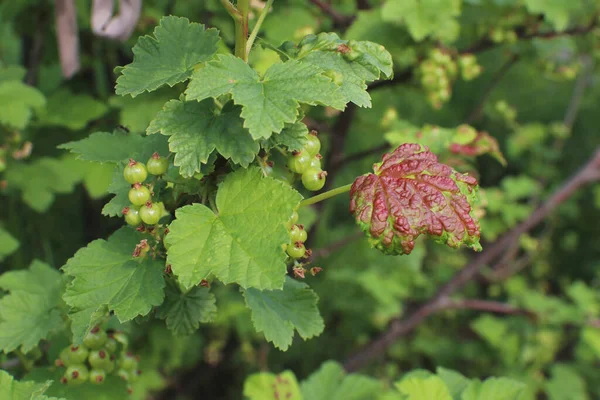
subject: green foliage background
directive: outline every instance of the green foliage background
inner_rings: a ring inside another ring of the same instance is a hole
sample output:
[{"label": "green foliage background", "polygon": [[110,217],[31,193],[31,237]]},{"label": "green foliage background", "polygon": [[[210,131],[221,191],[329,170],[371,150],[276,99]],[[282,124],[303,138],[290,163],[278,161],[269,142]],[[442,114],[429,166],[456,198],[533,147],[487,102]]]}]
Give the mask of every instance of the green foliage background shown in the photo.
[{"label": "green foliage background", "polygon": [[[140,317],[122,325],[113,317],[108,325],[128,332],[145,374],[134,386],[133,399],[271,399],[270,384],[281,384],[274,375],[284,371],[293,399],[525,399],[575,400],[600,398],[600,223],[600,185],[595,184],[579,190],[536,228],[518,238],[498,264],[488,266],[454,298],[504,302],[520,312],[499,313],[459,308],[437,312],[359,371],[365,376],[344,376],[340,363],[386,330],[393,320],[429,298],[474,256],[469,250],[458,251],[420,240],[411,256],[389,257],[369,248],[348,211],[348,196],[340,196],[301,212],[301,220],[310,230],[309,242],[323,271],[304,280],[316,294],[325,329],[300,321],[295,326],[246,309],[247,302],[278,301],[277,295],[249,288],[241,296],[237,287],[215,284],[210,293],[191,293],[188,304],[211,309],[194,317],[203,324],[183,328],[167,318]],[[305,108],[307,124],[319,129],[331,188],[342,185],[369,171],[385,152],[404,142],[428,139],[414,135],[443,126],[442,135],[453,135],[464,122],[496,138],[506,166],[499,152],[458,160],[442,139],[434,138],[427,143],[442,160],[477,175],[481,185],[480,220],[484,250],[526,218],[599,147],[600,59],[599,3],[595,1],[523,0],[337,0],[333,1],[275,0],[248,62],[262,74],[279,57],[262,43],[278,46],[287,40],[300,41],[306,34],[335,31],[342,39],[367,40],[384,45],[394,61],[394,78],[371,84],[371,109],[349,105],[343,114],[333,108]],[[71,81],[61,78],[51,1],[20,0],[0,3],[0,147],[14,151],[32,145],[30,156],[1,155],[9,165],[0,175],[0,345],[0,388],[12,399],[39,399],[49,396],[90,400],[128,398],[122,384],[66,389],[56,383],[61,374],[48,367],[71,338],[65,314],[77,293],[62,292],[71,277],[86,276],[94,266],[68,259],[95,239],[106,239],[122,225],[118,193],[124,193],[113,181],[115,165],[75,157],[91,150],[59,145],[91,137],[97,139],[97,161],[112,155],[115,163],[134,154],[145,160],[159,146],[162,135],[151,135],[145,144],[134,135],[126,147],[100,151],[105,137],[95,132],[112,132],[118,124],[141,136],[169,100],[173,106],[186,87],[180,83],[132,98],[115,96],[116,67],[131,63],[137,38],[151,33],[164,15],[177,15],[218,29],[222,40],[214,44],[225,60],[235,41],[232,20],[217,0],[196,1],[147,0],[133,36],[123,44],[92,36],[90,28],[90,1],[77,0],[82,69]],[[436,109],[422,83],[422,64],[437,46],[456,56],[463,51],[475,54],[483,72],[473,80],[451,79],[451,99]],[[144,290],[163,289],[152,274],[161,275],[163,266],[148,260],[144,276],[133,279]],[[125,315],[132,305],[117,294],[107,293],[117,316]],[[303,305],[314,307],[314,294],[288,278]],[[279,329],[297,331],[292,344],[275,338]],[[233,144],[219,142],[219,130],[207,145],[226,152]],[[160,304],[159,298],[139,299],[148,310]],[[211,98],[209,87],[193,90],[198,99]],[[9,374],[21,381],[32,381],[14,392]],[[507,380],[468,381],[451,370],[475,380],[501,375]],[[168,306],[182,306],[167,286]],[[95,274],[110,274],[110,265],[103,260]],[[43,325],[32,324],[24,315],[42,317]],[[169,329],[192,334],[175,338]],[[129,275],[121,276],[124,287],[130,286]],[[253,8],[252,26],[261,10]],[[211,316],[215,299],[218,312]],[[56,272],[65,265],[66,275]]]}]

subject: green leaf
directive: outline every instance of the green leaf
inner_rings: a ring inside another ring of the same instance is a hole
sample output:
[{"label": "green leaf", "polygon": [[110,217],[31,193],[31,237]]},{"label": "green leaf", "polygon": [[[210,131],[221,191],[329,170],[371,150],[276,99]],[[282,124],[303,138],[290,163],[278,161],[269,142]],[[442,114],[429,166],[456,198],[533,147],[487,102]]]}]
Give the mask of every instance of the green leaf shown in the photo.
[{"label": "green leaf", "polygon": [[470,380],[458,372],[440,367],[438,367],[436,371],[437,375],[442,379],[448,388],[453,399],[459,399],[461,394],[467,387],[470,384]]},{"label": "green leaf", "polygon": [[112,310],[121,322],[128,321],[139,315],[147,315],[153,307],[163,303],[165,283],[163,277],[164,263],[147,256],[142,260],[133,257],[132,252],[141,239],[152,239],[128,227],[123,227],[110,236],[108,240],[99,239],[92,242],[86,247],[79,250],[66,264],[63,269],[66,274],[74,278],[68,287],[63,297],[65,301],[71,308],[69,315],[72,322],[73,342],[80,343],[87,332],[102,317],[107,309]]},{"label": "green leaf", "polygon": [[45,97],[38,90],[19,81],[6,81],[0,83],[0,104],[3,104],[0,108],[0,124],[19,129],[24,129],[28,124],[34,111],[38,111],[46,105]]},{"label": "green leaf", "polygon": [[96,132],[81,140],[65,143],[58,146],[58,148],[68,150],[77,155],[78,159],[97,162],[108,162],[115,163],[132,158],[145,163],[155,151],[164,156],[168,155],[168,147],[166,139],[158,135],[150,136],[141,136],[137,134],[132,134],[120,132],[111,133],[103,132]]},{"label": "green leaf", "polygon": [[166,88],[150,93],[144,93],[135,98],[116,96],[111,97],[108,102],[110,106],[119,109],[120,113],[119,123],[128,128],[131,132],[140,133],[145,131],[149,124],[156,115],[163,107],[167,101],[171,100],[179,95],[178,91]]},{"label": "green leaf", "polygon": [[243,107],[241,116],[245,120],[244,124],[254,139],[269,138],[273,132],[280,133],[286,123],[292,123],[297,120],[299,103],[330,106],[342,110],[345,106],[344,97],[332,81],[321,74],[322,70],[315,66],[293,60],[272,65],[262,78],[244,61],[232,55],[219,55],[215,61],[208,62],[204,67],[197,70],[194,74],[186,92],[187,100],[203,100],[211,97],[216,98],[230,92],[235,103]]},{"label": "green leaf", "polygon": [[39,383],[32,381],[25,381],[21,382],[17,381],[10,375],[6,371],[0,370],[0,398],[3,400],[67,400],[63,398],[53,398],[51,399],[44,395],[46,391],[52,383],[52,381],[47,381],[44,383]]},{"label": "green leaf", "polygon": [[65,127],[72,130],[79,130],[85,128],[88,123],[101,117],[108,111],[108,107],[103,103],[95,99],[88,95],[82,94],[82,95],[73,93],[65,89],[60,89],[48,97],[48,106],[39,113],[39,123],[42,125]]},{"label": "green leaf", "polygon": [[58,308],[61,303],[61,294],[64,286],[64,282],[60,273],[46,264],[39,261],[34,261],[27,270],[7,272],[0,276],[0,288],[11,292],[0,299],[0,349],[7,353],[20,347],[23,352],[27,352],[35,347],[42,339],[46,339],[50,333],[63,327],[62,314]]},{"label": "green leaf", "polygon": [[561,0],[525,0],[525,5],[531,13],[535,13],[544,14],[547,20],[552,23],[557,30],[562,31],[568,26],[571,12],[578,11],[582,5],[576,2],[572,2]]},{"label": "green leaf", "polygon": [[483,382],[483,383],[477,380],[472,381],[462,395],[461,400],[519,400],[525,389],[525,385],[522,383],[512,379],[506,378],[489,378]]},{"label": "green leaf", "polygon": [[5,68],[0,67],[0,84],[8,81],[21,81],[25,78],[27,71],[26,69],[19,65],[12,65],[4,67]]},{"label": "green leaf", "polygon": [[300,194],[283,182],[263,176],[259,169],[254,168],[247,170],[242,169],[228,175],[219,188],[216,198],[217,215],[204,205],[196,204],[183,207],[176,211],[176,219],[169,227],[170,231],[165,241],[169,247],[167,259],[183,288],[191,288],[212,274],[226,284],[234,282],[245,288],[250,287],[261,289],[278,289],[283,286],[286,269],[285,261],[286,257],[281,246],[289,241],[289,236],[284,224],[301,200]]},{"label": "green leaf", "polygon": [[308,129],[304,123],[300,122],[298,122],[291,124],[286,124],[283,130],[278,134],[272,135],[269,140],[269,147],[281,146],[285,146],[288,151],[300,151],[305,146],[307,139]]},{"label": "green leaf", "polygon": [[[25,376],[26,378],[38,382],[52,381],[46,392],[47,396],[56,396],[61,398],[53,397],[47,400],[58,400],[62,399],[75,400],[125,400],[133,398],[127,392],[127,383],[115,374],[107,374],[105,381],[100,385],[85,383],[81,385],[64,385],[60,381],[65,371],[65,368],[35,368]],[[145,370],[140,378],[145,379]],[[135,385],[134,387],[134,396],[135,394]]]},{"label": "green leaf", "polygon": [[245,380],[243,394],[250,400],[304,400],[297,382],[295,375],[290,371],[285,371],[278,375],[266,372],[253,374]]},{"label": "green leaf", "polygon": [[108,188],[108,192],[115,195],[108,203],[106,203],[102,210],[102,215],[113,217],[121,217],[123,208],[132,205],[128,197],[128,193],[132,186],[123,178],[123,171],[124,165],[118,164],[114,169],[111,183]]},{"label": "green leaf", "polygon": [[588,399],[585,381],[579,373],[573,368],[563,364],[557,364],[552,366],[551,371],[552,378],[546,382],[546,392],[550,400],[573,400],[577,399],[586,400]]},{"label": "green leaf", "polygon": [[[311,35],[306,37],[298,45],[300,50],[295,57],[304,64],[309,64],[315,66],[324,71],[336,71],[342,78],[339,90],[346,102],[352,102],[361,107],[371,107],[371,102],[366,83],[379,79],[382,76],[390,79],[393,75],[393,66],[391,54],[381,45],[366,41],[349,41],[340,39],[336,33],[321,33],[317,36]],[[356,52],[360,54],[356,59],[350,61],[345,58],[340,49]]]},{"label": "green leaf", "polygon": [[341,365],[333,361],[327,361],[314,373],[301,384],[302,393],[305,399],[318,400],[368,400],[372,399],[383,390],[382,384],[376,380],[362,375],[354,374],[347,375]]},{"label": "green leaf", "polygon": [[5,176],[7,181],[14,188],[19,188],[22,192],[22,198],[25,203],[38,212],[44,212],[53,204],[55,193],[64,194],[72,192],[76,184],[83,178],[81,171],[74,167],[74,160],[68,157],[57,159],[44,157],[40,158],[29,164],[15,164],[8,169]]},{"label": "green leaf", "polygon": [[381,9],[384,21],[395,22],[403,21],[407,26],[409,32],[415,40],[420,41],[432,33],[437,33],[442,28],[447,27],[449,22],[452,22],[454,18],[460,14],[461,4],[461,0],[388,0]]},{"label": "green leaf", "polygon": [[0,227],[0,261],[4,260],[7,256],[13,253],[19,246],[19,242],[8,232]]},{"label": "green leaf", "polygon": [[231,160],[235,163],[247,167],[254,159],[259,150],[259,145],[242,126],[242,120],[240,116],[240,107],[228,103],[219,113],[212,100],[186,102],[175,100],[170,100],[151,123],[147,130],[148,134],[159,132],[169,137],[169,150],[175,154],[174,164],[180,167],[180,173],[185,177],[190,177],[199,172],[202,165],[207,163],[210,155],[215,149],[224,157]]},{"label": "green leaf", "polygon": [[186,80],[191,76],[194,66],[199,63],[210,59],[217,52],[218,33],[216,29],[205,29],[204,25],[196,23],[190,23],[188,19],[174,16],[162,17],[159,26],[154,29],[154,37],[147,35],[139,38],[137,44],[133,47],[134,59],[132,63],[124,67],[121,76],[117,79],[116,94],[136,96],[145,91],[150,92],[164,85],[173,86],[178,83]]},{"label": "green leaf", "polygon": [[396,388],[403,394],[407,396],[406,400],[423,400],[427,399],[444,400],[453,400],[448,388],[440,377],[433,375],[428,377],[421,377],[413,376],[403,379],[395,384]]},{"label": "green leaf", "polygon": [[324,323],[317,307],[318,297],[315,292],[302,282],[296,281],[288,277],[285,282],[283,290],[267,290],[247,289],[244,293],[247,307],[252,311],[252,320],[257,332],[263,332],[267,341],[271,342],[278,348],[284,351],[291,345],[295,329],[304,340],[320,335],[324,328]]},{"label": "green leaf", "polygon": [[217,309],[214,295],[205,287],[194,287],[189,291],[183,294],[179,289],[177,284],[171,281],[166,287],[165,292],[166,296],[164,302],[157,310],[156,316],[162,319],[166,319],[166,325],[175,335],[182,336],[192,335],[199,328],[199,324],[210,322],[214,319]]}]

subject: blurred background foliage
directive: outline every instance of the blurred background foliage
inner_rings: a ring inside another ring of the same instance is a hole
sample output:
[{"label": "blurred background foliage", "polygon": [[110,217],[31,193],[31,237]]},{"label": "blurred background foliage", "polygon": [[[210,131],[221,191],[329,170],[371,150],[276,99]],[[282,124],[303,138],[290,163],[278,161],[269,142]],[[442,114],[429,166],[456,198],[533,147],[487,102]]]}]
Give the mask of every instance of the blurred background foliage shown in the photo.
[{"label": "blurred background foliage", "polygon": [[[382,43],[394,57],[396,75],[392,81],[377,83],[370,90],[373,108],[350,108],[340,115],[328,109],[311,111],[304,122],[320,131],[332,187],[348,183],[371,168],[386,150],[408,141],[427,141],[441,159],[478,176],[482,185],[480,211],[484,249],[527,217],[600,146],[600,32],[597,1],[505,0],[423,0],[425,11],[415,16],[405,0],[349,0],[276,0],[260,35],[261,40],[276,45],[322,31],[336,31],[345,38]],[[119,125],[141,134],[166,101],[177,96],[184,87],[165,88],[133,99],[114,96],[115,67],[132,61],[131,48],[139,36],[150,33],[163,15],[175,14],[220,29],[222,52],[229,52],[234,40],[232,21],[218,1],[146,0],[133,37],[121,44],[92,36],[90,29],[90,0],[77,0],[82,70],[69,81],[62,78],[57,54],[53,1],[17,0],[0,3],[0,213],[0,271],[24,269],[35,259],[59,269],[80,247],[97,238],[105,238],[122,224],[119,219],[102,217],[113,168],[74,159],[56,146]],[[412,369],[450,368],[470,377],[509,376],[527,384],[526,399],[574,400],[600,398],[600,184],[580,190],[540,225],[516,240],[497,264],[488,266],[457,298],[502,302],[525,312],[493,313],[465,308],[439,312],[390,347],[385,356],[364,367],[362,372],[388,383]],[[343,196],[304,212],[300,219],[311,228],[310,243],[323,273],[305,278],[320,296],[319,307],[327,325],[323,334],[305,342],[297,338],[288,352],[276,350],[254,331],[241,298],[228,287],[216,286],[219,311],[217,322],[186,338],[174,338],[161,321],[121,326],[131,335],[146,372],[136,385],[133,399],[240,399],[244,380],[251,372],[292,370],[302,380],[327,360],[342,360],[385,330],[390,322],[415,304],[426,300],[473,256],[424,241],[410,256],[388,257],[370,249],[348,212],[348,199]],[[461,157],[443,143],[465,122],[496,139],[499,148],[479,157]],[[277,60],[277,54],[262,47],[260,40],[249,61],[261,71]],[[6,364],[12,357],[0,354],[0,364],[16,376],[45,381],[45,373]],[[64,333],[43,346],[40,364],[53,359],[68,340]],[[477,56],[470,70],[458,65],[461,53]],[[118,398],[97,390],[79,395],[89,399]],[[265,4],[253,1],[253,23]]]}]

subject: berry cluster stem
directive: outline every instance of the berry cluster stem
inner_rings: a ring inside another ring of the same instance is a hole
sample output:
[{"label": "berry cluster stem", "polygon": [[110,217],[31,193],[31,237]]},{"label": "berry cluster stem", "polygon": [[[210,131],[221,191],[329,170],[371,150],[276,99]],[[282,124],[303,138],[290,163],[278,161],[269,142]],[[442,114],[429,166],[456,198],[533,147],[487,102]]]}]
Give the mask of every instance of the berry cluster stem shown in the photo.
[{"label": "berry cluster stem", "polygon": [[328,191],[312,197],[308,198],[304,200],[300,203],[299,207],[303,207],[317,203],[350,191],[352,184],[348,184]]},{"label": "berry cluster stem", "polygon": [[246,56],[248,56],[262,24],[268,13],[272,5],[274,0],[267,0],[267,1],[254,27],[250,35],[246,45]]},{"label": "berry cluster stem", "polygon": [[237,7],[239,18],[234,18],[235,24],[235,55],[243,60],[247,62],[248,56],[246,49],[248,40],[248,24],[249,4],[249,0],[237,0]]}]

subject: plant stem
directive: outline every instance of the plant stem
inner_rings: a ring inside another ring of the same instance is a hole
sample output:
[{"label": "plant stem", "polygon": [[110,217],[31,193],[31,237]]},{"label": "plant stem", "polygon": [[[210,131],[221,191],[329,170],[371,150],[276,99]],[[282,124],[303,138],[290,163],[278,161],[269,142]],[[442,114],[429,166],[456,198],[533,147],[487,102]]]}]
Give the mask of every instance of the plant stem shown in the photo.
[{"label": "plant stem", "polygon": [[260,15],[249,37],[246,47],[246,56],[248,56],[252,48],[254,42],[257,36],[261,26],[272,5],[274,0],[268,0]]},{"label": "plant stem", "polygon": [[248,22],[249,4],[249,0],[238,0],[237,3],[238,18],[234,17],[235,25],[235,55],[245,61],[247,61],[247,51],[246,51],[248,39]]},{"label": "plant stem", "polygon": [[221,3],[233,19],[237,21],[238,18],[239,20],[240,14],[237,8],[228,0],[219,0],[222,2]]},{"label": "plant stem", "polygon": [[26,371],[30,371],[32,369],[33,365],[33,361],[29,360],[20,350],[15,350],[15,354],[16,354],[19,360],[25,369]]},{"label": "plant stem", "polygon": [[304,200],[300,203],[299,207],[302,207],[314,204],[333,197],[350,191],[352,184],[348,184],[343,186],[342,186],[317,195]]}]

